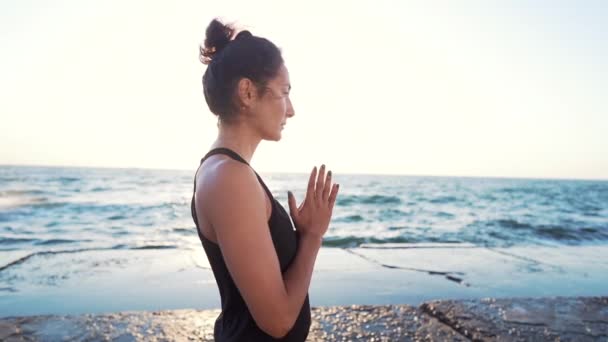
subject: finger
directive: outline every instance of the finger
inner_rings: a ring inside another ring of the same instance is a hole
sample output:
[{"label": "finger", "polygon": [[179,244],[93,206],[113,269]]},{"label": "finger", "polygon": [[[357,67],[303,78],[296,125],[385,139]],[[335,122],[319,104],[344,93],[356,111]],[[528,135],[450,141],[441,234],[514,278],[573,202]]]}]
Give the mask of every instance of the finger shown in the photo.
[{"label": "finger", "polygon": [[330,169],[327,173],[327,176],[325,181],[325,185],[323,191],[322,197],[323,201],[327,201],[328,199],[329,194],[332,187],[331,184],[332,177],[332,173]]},{"label": "finger", "polygon": [[317,181],[315,191],[317,200],[322,198],[322,192],[324,187],[325,177],[325,166],[326,165],[322,164],[319,170],[319,173],[317,177]]},{"label": "finger", "polygon": [[334,184],[332,188],[332,190],[329,197],[329,205],[330,211],[333,211],[333,209],[337,196],[339,189],[339,184]]},{"label": "finger", "polygon": [[310,176],[307,189],[306,199],[310,198],[314,198],[314,194],[315,188],[314,190],[315,184],[315,182],[317,171],[316,165],[312,171],[310,175]]},{"label": "finger", "polygon": [[290,213],[292,217],[295,221],[295,217],[297,217],[298,211],[295,198],[292,192],[290,191],[288,191],[288,203],[290,211]]}]

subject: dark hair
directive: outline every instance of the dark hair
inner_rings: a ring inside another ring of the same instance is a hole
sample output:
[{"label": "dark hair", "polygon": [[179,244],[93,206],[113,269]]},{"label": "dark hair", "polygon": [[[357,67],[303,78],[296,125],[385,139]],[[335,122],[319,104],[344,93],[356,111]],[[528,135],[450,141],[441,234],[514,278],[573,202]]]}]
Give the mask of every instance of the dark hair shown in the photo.
[{"label": "dark hair", "polygon": [[213,18],[206,30],[206,38],[204,42],[204,46],[200,45],[200,61],[208,65],[202,79],[205,98],[211,112],[218,116],[223,121],[230,121],[237,114],[239,103],[235,102],[236,87],[241,78],[248,78],[257,85],[259,94],[262,94],[268,81],[276,76],[280,67],[284,63],[280,51],[276,45],[264,38],[254,36],[248,31],[241,31],[234,38],[235,28],[230,25],[224,24]]}]

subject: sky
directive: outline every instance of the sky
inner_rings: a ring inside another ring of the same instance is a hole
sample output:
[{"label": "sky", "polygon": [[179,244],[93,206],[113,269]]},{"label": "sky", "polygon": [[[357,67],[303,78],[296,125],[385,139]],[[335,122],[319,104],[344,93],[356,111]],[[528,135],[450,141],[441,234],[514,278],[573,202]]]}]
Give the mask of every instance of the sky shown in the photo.
[{"label": "sky", "polygon": [[275,42],[282,50],[293,86],[291,95],[296,115],[288,121],[281,142],[261,142],[251,163],[260,172],[309,172],[312,166],[324,163],[335,173],[550,178],[608,179],[608,20],[607,1],[306,1],[111,1],[66,0],[44,1],[0,1],[0,164],[194,169],[217,136],[216,117],[209,112],[202,93],[201,78],[206,66],[198,61],[198,48],[210,19],[217,17]]}]

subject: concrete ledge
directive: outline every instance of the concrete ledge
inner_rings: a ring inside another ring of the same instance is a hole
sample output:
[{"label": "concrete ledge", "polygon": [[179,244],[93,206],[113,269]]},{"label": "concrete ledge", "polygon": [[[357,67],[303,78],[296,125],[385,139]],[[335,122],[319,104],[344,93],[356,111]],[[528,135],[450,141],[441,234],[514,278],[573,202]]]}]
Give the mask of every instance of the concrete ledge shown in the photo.
[{"label": "concrete ledge", "polygon": [[[322,248],[316,263],[310,290],[311,306],[324,307],[351,305],[378,305],[407,304],[415,306],[438,299],[520,298],[575,297],[607,296],[606,285],[608,278],[608,245],[584,246],[488,248],[462,244],[403,244],[386,246],[367,245],[357,248]],[[0,265],[0,316],[72,315],[132,311],[149,311],[184,309],[212,309],[221,306],[216,283],[201,247],[194,250],[174,249],[113,250],[80,250],[48,251],[30,254],[0,253],[4,264]]]}]

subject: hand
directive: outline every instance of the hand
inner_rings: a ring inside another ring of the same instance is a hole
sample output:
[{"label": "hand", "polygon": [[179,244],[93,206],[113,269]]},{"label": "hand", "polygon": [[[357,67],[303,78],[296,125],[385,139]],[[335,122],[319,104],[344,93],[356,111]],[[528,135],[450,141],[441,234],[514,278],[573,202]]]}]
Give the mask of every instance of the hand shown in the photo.
[{"label": "hand", "polygon": [[288,195],[288,199],[290,214],[298,231],[304,236],[309,236],[317,238],[321,240],[328,228],[339,189],[339,184],[331,184],[332,174],[330,170],[325,176],[325,165],[321,165],[318,176],[316,165],[313,169],[311,173],[305,198],[298,208],[294,195],[289,190]]}]

